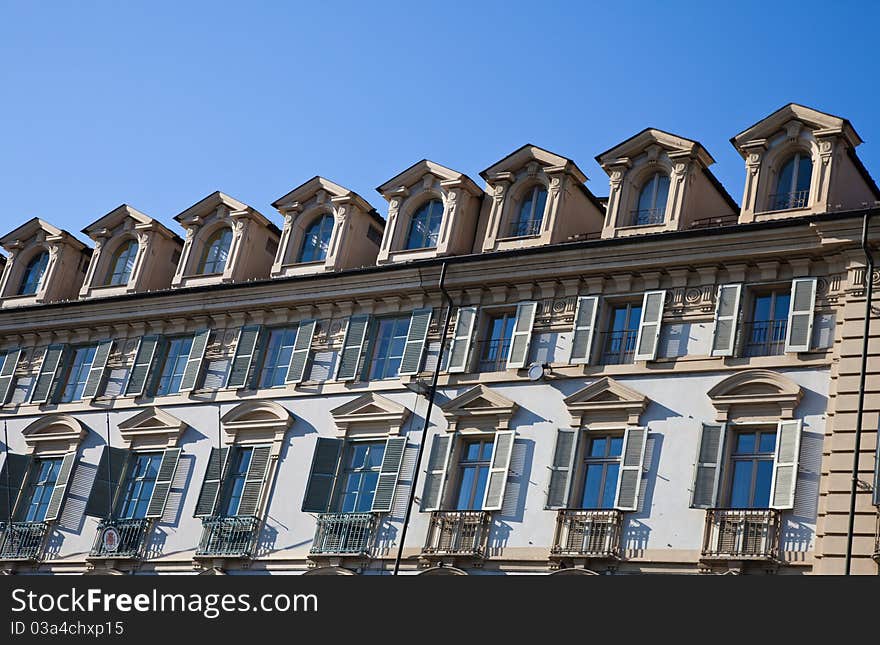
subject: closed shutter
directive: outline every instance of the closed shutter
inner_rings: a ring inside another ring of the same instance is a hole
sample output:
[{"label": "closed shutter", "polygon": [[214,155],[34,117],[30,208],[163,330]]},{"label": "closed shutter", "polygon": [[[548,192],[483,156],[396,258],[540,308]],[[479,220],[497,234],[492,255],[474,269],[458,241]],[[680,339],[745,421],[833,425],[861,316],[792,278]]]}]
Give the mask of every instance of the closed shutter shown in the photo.
[{"label": "closed shutter", "polygon": [[569,364],[589,364],[599,302],[599,297],[578,297],[574,320],[571,352],[569,360]]},{"label": "closed shutter", "polygon": [[22,489],[32,461],[30,456],[7,452],[0,474],[0,521],[9,521],[14,514],[16,504]]},{"label": "closed shutter", "polygon": [[59,470],[55,485],[52,491],[44,520],[49,521],[55,520],[59,517],[75,465],[76,457],[76,452],[72,451],[64,455]]},{"label": "closed shutter", "polygon": [[96,397],[100,389],[103,382],[106,367],[113,344],[113,340],[106,340],[98,343],[95,352],[92,364],[89,371],[82,395],[82,400],[89,400]]},{"label": "closed shutter", "polygon": [[61,344],[48,346],[44,352],[42,362],[31,394],[30,403],[44,403],[50,399],[53,389],[53,385],[62,367],[66,346]]},{"label": "closed shutter", "polygon": [[369,315],[359,315],[349,317],[335,381],[347,381],[356,380],[358,373],[362,351],[365,342],[370,319]]},{"label": "closed shutter", "polygon": [[261,334],[262,326],[244,326],[239,331],[234,357],[232,361],[227,380],[226,388],[240,389],[247,387]]},{"label": "closed shutter", "polygon": [[286,383],[301,383],[304,378],[304,373],[307,365],[316,324],[316,320],[307,320],[299,323],[295,340],[285,380]]},{"label": "closed shutter", "polygon": [[695,508],[712,508],[717,506],[717,499],[725,439],[726,424],[704,424],[702,430],[695,468],[690,507]]},{"label": "closed shutter", "polygon": [[817,278],[793,279],[791,288],[790,309],[788,317],[785,349],[785,353],[806,352],[811,350],[811,344],[817,283]]},{"label": "closed shutter", "polygon": [[188,392],[194,390],[197,386],[201,372],[203,361],[209,340],[210,334],[210,330],[203,330],[194,334],[190,349],[190,351],[181,381],[179,391],[182,392]]},{"label": "closed shutter", "polygon": [[124,449],[105,446],[99,464],[88,501],[86,505],[85,514],[93,517],[106,518],[112,516],[112,506],[130,454],[128,450]]},{"label": "closed shutter", "polygon": [[570,489],[578,445],[580,431],[572,429],[558,429],[556,442],[549,483],[547,500],[545,508],[550,509],[567,508],[569,503]]},{"label": "closed shutter", "polygon": [[537,302],[532,301],[528,302],[522,302],[517,305],[516,316],[507,361],[507,369],[520,369],[526,366],[528,359],[534,320],[537,308]]},{"label": "closed shutter", "polygon": [[160,342],[160,336],[150,335],[152,336],[144,336],[140,338],[133,365],[131,369],[125,391],[125,395],[138,397],[144,395],[146,390],[149,377],[153,369],[153,365]]},{"label": "closed shutter", "polygon": [[164,451],[162,459],[147,510],[146,517],[151,518],[161,518],[167,502],[181,453],[181,449],[177,448],[171,448]]},{"label": "closed shutter", "polygon": [[661,327],[666,290],[646,292],[643,297],[642,309],[634,360],[639,361],[650,361],[655,359]]},{"label": "closed shutter", "polygon": [[371,509],[372,512],[390,512],[392,507],[394,494],[398,481],[406,444],[406,437],[392,437],[387,439]]},{"label": "closed shutter", "polygon": [[313,513],[323,513],[328,511],[332,497],[344,442],[340,439],[319,437],[317,441],[308,482],[302,506],[302,511]]},{"label": "closed shutter", "polygon": [[432,314],[432,308],[426,308],[412,311],[408,333],[399,371],[399,375],[413,375],[418,373],[421,366],[424,349]]},{"label": "closed shutter", "polygon": [[5,352],[2,368],[0,368],[0,406],[4,405],[8,402],[14,381],[15,377],[15,371],[19,362],[22,349],[16,348]]},{"label": "closed shutter", "polygon": [[237,516],[253,516],[257,515],[268,472],[270,454],[271,450],[270,446],[258,446],[253,448],[251,457],[243,488]]},{"label": "closed shutter", "polygon": [[212,448],[202,484],[195,508],[194,517],[208,517],[214,515],[222,485],[228,465],[229,447]]},{"label": "closed shutter", "polygon": [[771,501],[770,506],[775,509],[791,509],[794,505],[799,456],[801,428],[802,424],[801,420],[779,421],[777,431],[776,448],[770,497]]},{"label": "closed shutter", "polygon": [[443,496],[451,452],[453,444],[453,436],[448,434],[441,434],[434,437],[429,455],[426,477],[421,503],[421,511],[438,511],[443,503]]},{"label": "closed shutter", "polygon": [[500,431],[495,434],[493,452],[486,491],[482,506],[483,510],[501,510],[507,483],[515,433],[511,431]]},{"label": "closed shutter", "polygon": [[742,286],[741,284],[727,284],[718,286],[716,298],[715,319],[712,351],[711,356],[732,356],[734,352],[740,306]]},{"label": "closed shutter", "polygon": [[459,373],[467,371],[468,362],[475,324],[478,314],[478,307],[461,307],[458,311],[450,352],[450,357],[447,368],[448,373]]},{"label": "closed shutter", "polygon": [[640,487],[646,448],[648,430],[643,427],[628,427],[625,432],[622,454],[622,461],[619,469],[615,505],[618,510],[631,511],[638,510]]}]

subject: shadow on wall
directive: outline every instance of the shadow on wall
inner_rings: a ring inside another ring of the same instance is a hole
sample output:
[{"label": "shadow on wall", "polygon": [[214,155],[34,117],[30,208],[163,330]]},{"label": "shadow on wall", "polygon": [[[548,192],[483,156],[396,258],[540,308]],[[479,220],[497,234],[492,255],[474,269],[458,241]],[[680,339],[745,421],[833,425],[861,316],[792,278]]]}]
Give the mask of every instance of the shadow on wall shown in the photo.
[{"label": "shadow on wall", "polygon": [[165,509],[159,523],[179,527],[183,508],[183,504],[191,488],[197,458],[192,454],[181,453],[177,468],[169,494]]},{"label": "shadow on wall", "polygon": [[489,536],[487,548],[489,555],[496,556],[501,555],[513,530],[511,523],[522,523],[524,517],[526,496],[527,496],[535,445],[534,441],[530,439],[516,439],[512,450],[510,467],[507,485],[500,512],[495,515],[492,524],[489,528]]}]

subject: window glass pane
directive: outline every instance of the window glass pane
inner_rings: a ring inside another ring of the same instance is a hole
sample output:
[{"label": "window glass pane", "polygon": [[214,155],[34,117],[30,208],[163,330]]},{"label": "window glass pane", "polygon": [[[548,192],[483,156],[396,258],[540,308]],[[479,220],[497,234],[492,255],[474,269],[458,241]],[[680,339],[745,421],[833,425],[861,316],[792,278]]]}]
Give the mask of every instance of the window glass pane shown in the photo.
[{"label": "window glass pane", "polygon": [[135,456],[128,472],[124,490],[126,494],[122,497],[120,517],[124,519],[143,519],[146,515],[147,510],[153,490],[161,461],[162,453],[142,453]]},{"label": "window glass pane", "polygon": [[773,317],[774,320],[787,320],[790,307],[790,293],[788,292],[776,294]]},{"label": "window glass pane", "polygon": [[657,188],[656,197],[653,206],[659,213],[665,213],[667,203],[670,180],[668,176],[664,174],[656,174]]},{"label": "window glass pane", "polygon": [[488,466],[480,466],[477,470],[476,479],[476,483],[472,500],[472,509],[477,509],[481,507],[483,502],[489,470]]},{"label": "window glass pane", "polygon": [[368,466],[371,468],[380,468],[382,463],[384,454],[384,443],[380,444],[371,444],[369,449],[368,458]]},{"label": "window glass pane", "polygon": [[18,292],[19,295],[28,295],[36,293],[40,285],[43,275],[48,264],[49,255],[48,252],[42,251],[29,261],[28,265],[26,266]]},{"label": "window glass pane", "polygon": [[363,468],[366,463],[368,448],[367,444],[352,444],[351,453],[350,468],[355,469]]},{"label": "window glass pane", "polygon": [[172,338],[168,343],[162,370],[157,388],[156,395],[161,396],[178,393],[192,345],[192,337]]},{"label": "window glass pane", "polygon": [[32,468],[31,480],[26,491],[22,508],[17,514],[20,520],[30,522],[39,522],[44,520],[60,468],[61,458],[52,458],[37,460]]},{"label": "window glass pane", "polygon": [[812,168],[812,161],[810,156],[803,154],[801,154],[799,159],[797,180],[795,188],[796,191],[808,191],[810,187]]},{"label": "window glass pane", "polygon": [[767,321],[771,320],[771,305],[772,295],[760,295],[755,297],[754,306],[753,321]]},{"label": "window glass pane", "polygon": [[730,500],[730,508],[749,508],[751,504],[750,494],[751,490],[752,473],[754,462],[751,460],[733,462],[733,473]]},{"label": "window glass pane", "polygon": [[225,515],[230,516],[237,516],[243,488],[252,453],[252,448],[238,448],[232,463],[227,482],[227,498],[225,506]]},{"label": "window glass pane", "polygon": [[477,475],[477,467],[470,466],[461,469],[460,489],[456,507],[457,510],[471,510],[471,500],[475,482]]},{"label": "window glass pane", "polygon": [[199,267],[197,273],[202,274],[207,274],[222,273],[225,269],[232,237],[232,232],[230,228],[223,228],[212,235],[208,241]]},{"label": "window glass pane", "polygon": [[332,235],[334,220],[333,216],[329,214],[325,214],[309,225],[304,234],[302,250],[298,259],[299,262],[316,262],[325,260],[329,246],[329,242]]},{"label": "window glass pane", "polygon": [[639,305],[634,305],[629,308],[629,315],[627,325],[627,329],[633,331],[638,329],[640,321],[642,308],[640,303]]},{"label": "window glass pane", "polygon": [[736,452],[738,454],[751,454],[755,452],[756,438],[755,433],[740,433],[737,435]]},{"label": "window glass pane", "polygon": [[394,378],[398,376],[400,365],[404,350],[410,321],[410,316],[394,318],[386,318],[378,320],[374,326],[371,357],[369,369],[369,379],[375,379]]},{"label": "window glass pane", "polygon": [[490,461],[492,454],[494,441],[484,441],[481,445],[481,455],[480,457],[482,461]]},{"label": "window glass pane", "polygon": [[[795,163],[795,158],[791,157],[783,166],[780,172],[777,184],[777,201],[784,197],[787,202],[788,194],[794,189],[792,185]],[[786,203],[781,203],[782,208],[787,207]]]},{"label": "window glass pane", "polygon": [[611,327],[610,331],[622,331],[626,329],[627,317],[627,307],[616,307],[613,311],[611,319]]},{"label": "window glass pane", "polygon": [[431,200],[416,210],[411,219],[409,232],[407,238],[406,249],[414,249],[436,247],[442,218],[443,208],[441,200]]},{"label": "window glass pane", "polygon": [[469,461],[477,461],[480,459],[481,449],[481,443],[477,442],[466,444],[464,458],[464,460]]},{"label": "window glass pane", "polygon": [[586,468],[582,502],[581,507],[587,509],[595,509],[600,507],[601,486],[604,467],[602,464],[588,464]]},{"label": "window glass pane", "polygon": [[606,469],[604,487],[602,499],[602,509],[608,509],[613,508],[615,499],[619,467],[619,463],[609,463]]},{"label": "window glass pane", "polygon": [[776,433],[773,432],[760,433],[760,441],[759,452],[766,453],[771,453],[775,451],[776,437]]},{"label": "window glass pane", "polygon": [[375,471],[365,471],[361,479],[361,489],[356,508],[356,512],[369,512],[372,506],[374,496],[379,473]]},{"label": "window glass pane", "polygon": [[654,196],[655,185],[658,175],[654,174],[643,186],[640,193],[638,203],[638,210],[641,212],[647,211],[653,207],[653,194]]},{"label": "window glass pane", "polygon": [[61,402],[68,402],[80,400],[85,387],[89,372],[93,363],[96,350],[96,346],[82,347],[76,348],[72,357],[64,389],[61,396]]},{"label": "window glass pane", "polygon": [[623,442],[623,436],[617,437],[610,437],[609,440],[610,444],[609,449],[609,456],[615,457],[619,457],[621,454]]},{"label": "window glass pane", "polygon": [[606,455],[607,441],[606,437],[601,437],[597,438],[592,438],[590,448],[590,453],[589,453],[591,457],[603,457]]},{"label": "window glass pane", "polygon": [[134,240],[130,240],[122,243],[113,256],[105,284],[108,285],[123,285],[128,283],[137,253],[138,249],[138,243]]},{"label": "window glass pane", "polygon": [[757,460],[757,467],[754,498],[752,505],[755,508],[768,508],[770,500],[770,489],[771,485],[773,464],[772,460],[767,459]]}]

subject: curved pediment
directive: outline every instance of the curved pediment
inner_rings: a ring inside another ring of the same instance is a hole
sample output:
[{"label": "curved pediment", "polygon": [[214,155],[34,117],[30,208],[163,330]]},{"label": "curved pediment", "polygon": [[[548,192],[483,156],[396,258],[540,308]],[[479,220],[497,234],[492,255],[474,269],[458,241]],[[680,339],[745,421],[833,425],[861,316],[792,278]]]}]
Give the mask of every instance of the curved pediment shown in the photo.
[{"label": "curved pediment", "polygon": [[148,446],[172,448],[177,446],[178,442],[186,427],[186,423],[160,408],[150,407],[119,423],[118,427],[124,443],[127,448]]},{"label": "curved pediment", "polygon": [[604,377],[568,396],[564,401],[572,417],[572,425],[578,427],[591,423],[622,423],[632,425],[639,425],[639,417],[650,401],[647,396],[609,377]]},{"label": "curved pediment", "polygon": [[254,400],[241,403],[221,417],[221,423],[225,432],[227,443],[250,444],[272,442],[272,456],[277,458],[280,453],[281,444],[286,433],[294,421],[294,417],[288,409],[271,400]]},{"label": "curved pediment", "polygon": [[717,412],[717,420],[722,421],[730,420],[732,411],[738,416],[754,418],[771,417],[792,418],[794,411],[802,396],[802,388],[788,377],[770,370],[755,369],[743,371],[726,378],[711,388],[707,393]]},{"label": "curved pediment", "polygon": [[375,430],[382,434],[399,434],[401,427],[411,413],[409,409],[376,393],[370,392],[330,411],[341,434],[346,434],[355,429],[365,431]]},{"label": "curved pediment", "polygon": [[496,429],[503,430],[508,428],[510,419],[518,407],[516,403],[484,385],[480,384],[440,406],[447,420],[449,431],[454,431],[465,426],[479,427],[490,424]]},{"label": "curved pediment", "polygon": [[22,432],[29,453],[64,453],[76,450],[82,440],[87,435],[87,430],[81,421],[69,415],[59,414],[45,415],[27,426]]}]

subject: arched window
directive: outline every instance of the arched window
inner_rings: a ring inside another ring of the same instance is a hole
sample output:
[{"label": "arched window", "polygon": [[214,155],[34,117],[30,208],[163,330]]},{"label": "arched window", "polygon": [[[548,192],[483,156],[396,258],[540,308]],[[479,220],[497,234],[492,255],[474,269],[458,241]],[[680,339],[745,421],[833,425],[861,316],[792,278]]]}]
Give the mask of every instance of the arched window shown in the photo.
[{"label": "arched window", "polygon": [[436,247],[443,213],[443,205],[440,200],[434,199],[420,206],[412,216],[407,237],[406,249],[416,249]]},{"label": "arched window", "polygon": [[134,239],[121,243],[113,255],[105,281],[105,286],[111,286],[126,285],[129,281],[138,249],[138,244]]},{"label": "arched window", "polygon": [[782,165],[777,179],[776,192],[771,197],[771,210],[782,210],[806,207],[808,202],[813,164],[810,155],[804,152],[797,152]]},{"label": "arched window", "polygon": [[25,269],[20,286],[18,290],[18,295],[32,295],[36,293],[39,288],[48,263],[49,255],[47,251],[41,251],[30,260]]},{"label": "arched window", "polygon": [[547,190],[541,185],[536,185],[528,191],[525,195],[516,218],[511,224],[510,237],[536,236],[540,233],[541,225],[543,220],[547,196]]},{"label": "arched window", "polygon": [[334,217],[330,214],[325,214],[312,222],[305,231],[302,248],[299,255],[298,262],[304,263],[324,261],[329,247],[329,242],[332,234],[334,223]]},{"label": "arched window", "polygon": [[209,239],[206,244],[197,272],[199,274],[209,274],[222,273],[225,269],[231,243],[232,236],[232,232],[230,228],[224,227],[215,232]]},{"label": "arched window", "polygon": [[643,185],[639,194],[637,208],[633,213],[631,225],[640,226],[663,223],[665,219],[670,180],[666,174],[659,172],[651,176]]}]

